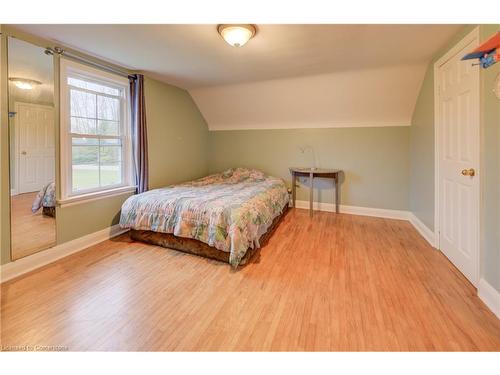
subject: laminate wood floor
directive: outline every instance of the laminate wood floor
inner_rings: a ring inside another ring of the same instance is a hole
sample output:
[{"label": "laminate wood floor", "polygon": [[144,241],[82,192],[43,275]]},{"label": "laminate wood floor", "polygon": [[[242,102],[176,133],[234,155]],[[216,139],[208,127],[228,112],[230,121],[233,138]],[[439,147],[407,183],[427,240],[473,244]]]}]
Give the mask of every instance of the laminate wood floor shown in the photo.
[{"label": "laminate wood floor", "polygon": [[19,259],[56,245],[56,229],[55,218],[42,215],[42,209],[35,213],[31,211],[32,204],[37,194],[37,192],[17,195],[11,197],[11,211],[12,219],[11,223],[12,237],[12,250],[11,252],[13,260]]},{"label": "laminate wood floor", "polygon": [[474,288],[441,253],[431,248],[408,222],[343,214],[317,212],[311,220],[306,209],[289,211],[267,244],[250,264],[236,271],[225,264],[167,249],[130,241],[126,234],[73,255],[2,285],[1,315],[1,336],[4,349],[14,345],[63,346],[70,350],[207,351],[413,351],[500,350],[500,322],[479,299]]}]

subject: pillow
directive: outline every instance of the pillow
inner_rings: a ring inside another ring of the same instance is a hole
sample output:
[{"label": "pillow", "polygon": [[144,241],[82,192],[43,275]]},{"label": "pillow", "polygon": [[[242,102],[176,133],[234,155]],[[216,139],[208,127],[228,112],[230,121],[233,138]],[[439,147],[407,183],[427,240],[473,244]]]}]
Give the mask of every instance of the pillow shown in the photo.
[{"label": "pillow", "polygon": [[229,180],[228,182],[235,183],[241,182],[246,180],[259,181],[263,181],[266,176],[263,172],[255,169],[238,167],[240,168],[232,168],[227,170],[222,173],[223,178]]}]

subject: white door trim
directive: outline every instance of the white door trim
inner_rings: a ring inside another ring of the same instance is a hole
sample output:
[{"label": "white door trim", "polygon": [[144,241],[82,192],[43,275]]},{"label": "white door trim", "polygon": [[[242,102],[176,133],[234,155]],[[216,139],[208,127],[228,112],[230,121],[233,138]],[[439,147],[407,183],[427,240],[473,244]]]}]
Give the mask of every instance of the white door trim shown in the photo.
[{"label": "white door trim", "polygon": [[[435,138],[434,145],[435,191],[435,202],[434,206],[435,212],[434,226],[435,244],[436,249],[440,250],[440,227],[439,229],[440,217],[439,213],[440,205],[439,193],[440,191],[440,170],[439,166],[440,158],[440,148],[441,142],[439,134],[440,123],[439,100],[439,92],[440,72],[439,68],[475,39],[479,45],[480,38],[479,27],[476,27],[440,58],[434,63],[434,134]],[[472,281],[473,285],[477,287],[480,277],[480,254],[481,250],[480,241],[481,211],[482,213],[481,200],[481,182],[482,178],[479,174],[479,184],[478,195],[476,198],[476,202],[479,212],[477,223],[477,243],[476,266],[476,278]],[[477,95],[477,99],[478,106],[480,106],[480,74],[478,74],[475,90]],[[482,171],[482,165],[481,150],[482,140],[480,138],[478,152],[479,152],[478,159],[480,164],[478,170]],[[478,123],[481,128],[481,117],[479,107],[478,109]],[[481,129],[479,133],[481,138],[483,133]]]},{"label": "white door trim", "polygon": [[[19,109],[20,106],[29,106],[35,108],[42,108],[49,109],[53,110],[55,115],[54,106],[37,104],[30,103],[18,101],[14,102],[14,106],[16,113],[14,117],[14,122],[13,124],[15,128],[15,135],[14,139],[15,145],[15,163],[13,176],[15,184],[15,189],[13,189],[14,193],[13,195],[17,195],[19,191],[19,162],[20,164],[19,155],[19,146],[20,142],[18,129],[19,129],[18,119]],[[55,132],[54,135],[55,138]]]}]

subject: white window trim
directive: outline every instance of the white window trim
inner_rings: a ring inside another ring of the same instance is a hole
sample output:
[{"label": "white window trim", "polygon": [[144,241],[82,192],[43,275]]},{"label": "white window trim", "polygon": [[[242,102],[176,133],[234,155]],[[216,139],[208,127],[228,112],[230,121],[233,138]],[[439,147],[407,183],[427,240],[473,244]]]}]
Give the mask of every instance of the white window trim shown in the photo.
[{"label": "white window trim", "polygon": [[[126,78],[122,77],[62,58],[60,61],[60,147],[61,199],[57,202],[62,206],[70,204],[81,203],[100,198],[132,192],[136,189],[134,182],[132,154],[131,123],[129,82]],[[121,114],[125,122],[124,130],[123,155],[123,171],[123,184],[108,186],[104,188],[90,189],[76,193],[70,192],[71,182],[71,146],[69,106],[69,88],[67,82],[68,76],[72,75],[82,75],[88,77],[120,87],[124,88],[125,101],[126,105],[121,110]]]}]

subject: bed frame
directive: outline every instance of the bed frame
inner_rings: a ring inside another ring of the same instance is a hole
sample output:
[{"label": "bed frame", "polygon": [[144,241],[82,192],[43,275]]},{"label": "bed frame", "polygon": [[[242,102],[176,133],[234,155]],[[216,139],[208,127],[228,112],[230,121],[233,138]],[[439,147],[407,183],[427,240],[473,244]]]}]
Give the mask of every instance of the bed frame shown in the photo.
[{"label": "bed frame", "polygon": [[[131,229],[130,233],[131,239],[159,246],[205,257],[227,263],[229,263],[229,252],[225,252],[207,244],[195,239],[179,237],[172,234],[141,230],[137,230]],[[267,231],[263,234],[259,240],[261,247],[265,245],[282,219],[288,211],[288,205],[286,205],[281,214],[276,217]],[[247,263],[252,256],[257,252],[258,248],[249,248],[245,255],[238,265],[243,265]]]},{"label": "bed frame", "polygon": [[55,207],[45,207],[45,205],[42,209],[42,214],[45,216],[47,216],[55,218],[56,211]]}]

